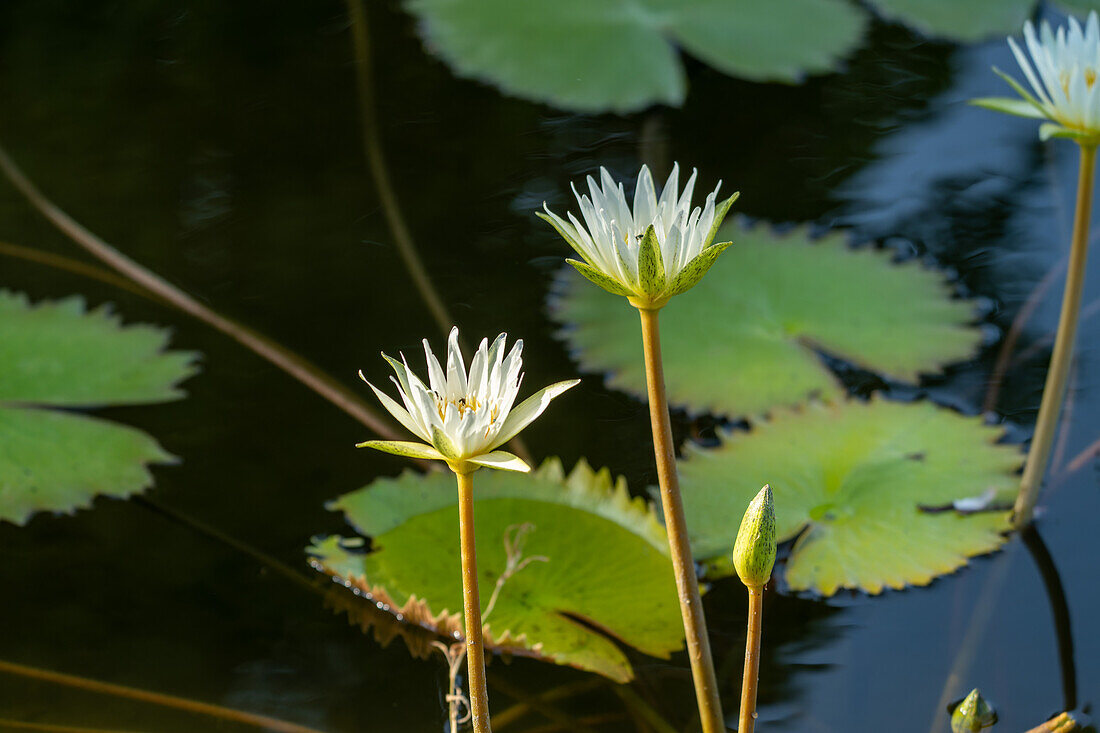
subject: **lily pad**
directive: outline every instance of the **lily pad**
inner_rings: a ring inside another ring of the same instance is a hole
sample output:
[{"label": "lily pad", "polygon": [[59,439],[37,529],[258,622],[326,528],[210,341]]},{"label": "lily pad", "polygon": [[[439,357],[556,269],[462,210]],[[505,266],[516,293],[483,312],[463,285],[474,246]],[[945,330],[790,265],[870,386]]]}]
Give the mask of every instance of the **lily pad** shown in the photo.
[{"label": "lily pad", "polygon": [[[954,298],[945,276],[914,261],[894,263],[890,251],[848,247],[846,236],[835,232],[813,243],[804,227],[779,236],[763,226],[748,229],[736,224],[724,227],[716,239],[734,242],[694,289],[676,297],[659,313],[668,400],[692,411],[731,415],[757,415],[779,406],[798,404],[810,397],[836,398],[844,391],[821,357],[819,351],[904,382],[915,382],[922,373],[936,373],[946,364],[971,357],[981,343],[973,304]],[[644,397],[646,388],[638,315],[624,300],[589,284],[566,267],[560,275],[550,301],[552,316],[564,326],[560,332],[584,370],[606,373],[608,385]]]},{"label": "lily pad", "polygon": [[726,73],[753,80],[796,82],[806,73],[827,72],[860,40],[865,19],[852,5],[842,0],[771,0],[765,3],[742,0],[652,0],[597,2],[586,0],[480,0],[472,3],[449,0],[408,0],[404,6],[418,18],[428,47],[443,58],[459,75],[491,82],[507,93],[562,108],[587,112],[631,112],[656,103],[680,106],[686,95],[686,79],[678,48]]},{"label": "lily pad", "polygon": [[146,488],[153,482],[148,465],[175,461],[146,433],[104,420],[44,408],[69,408],[119,404],[144,404],[181,398],[177,384],[195,371],[193,352],[164,352],[168,337],[164,331],[145,325],[123,327],[118,318],[102,308],[87,313],[80,297],[31,305],[26,296],[0,290],[0,428],[0,519],[22,524],[39,511],[69,512],[89,506],[96,494],[123,498]]},{"label": "lily pad", "polygon": [[[507,579],[491,612],[484,617],[486,647],[500,652],[529,656],[592,671],[624,683],[633,677],[631,665],[613,639],[662,659],[683,646],[683,635],[666,536],[650,505],[629,495],[624,479],[613,480],[607,469],[595,472],[582,459],[567,477],[559,460],[549,459],[532,475],[480,470],[474,477],[477,553],[482,609],[486,608],[506,564],[505,536],[527,522],[533,525],[525,538],[524,557],[541,557]],[[447,637],[459,638],[463,627],[456,487],[452,475],[441,472],[422,475],[410,471],[394,479],[383,479],[330,503],[330,508],[341,510],[358,532],[371,538],[371,553],[359,549],[363,539],[316,538],[309,550],[313,564],[407,622],[427,627]]]},{"label": "lily pad", "polygon": [[973,41],[999,35],[1019,34],[1035,5],[1035,0],[873,0],[873,4],[888,18],[895,19],[927,34],[952,40]]},{"label": "lily pad", "polygon": [[[765,482],[772,486],[779,542],[796,538],[785,566],[786,583],[793,590],[813,590],[828,597],[842,588],[861,589],[873,594],[910,585],[923,585],[966,564],[968,558],[998,549],[1009,526],[1009,508],[1019,484],[1015,474],[1023,459],[1017,447],[997,443],[1003,431],[983,424],[981,417],[967,417],[927,402],[901,403],[875,399],[868,403],[853,401],[829,405],[813,402],[798,410],[778,412],[771,420],[752,422],[751,430],[729,433],[717,449],[688,447],[679,466],[686,515],[697,559],[714,561],[718,572],[728,572],[738,522],[749,501]],[[954,501],[979,498],[965,504],[985,506],[986,510],[965,514],[954,510]]]}]

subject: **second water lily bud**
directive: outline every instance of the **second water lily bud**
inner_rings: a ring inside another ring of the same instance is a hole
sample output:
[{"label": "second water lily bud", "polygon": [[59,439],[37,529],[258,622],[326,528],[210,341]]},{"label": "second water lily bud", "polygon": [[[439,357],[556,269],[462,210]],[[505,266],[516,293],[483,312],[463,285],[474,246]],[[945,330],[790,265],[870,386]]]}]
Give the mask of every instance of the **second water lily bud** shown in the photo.
[{"label": "second water lily bud", "polygon": [[772,493],[769,485],[765,485],[750,503],[744,515],[737,535],[733,553],[733,560],[736,571],[744,584],[751,588],[760,588],[770,579],[776,556],[776,527]]},{"label": "second water lily bud", "polygon": [[997,720],[996,714],[980,694],[976,687],[955,709],[952,714],[951,725],[953,733],[976,733],[981,730],[993,726]]}]

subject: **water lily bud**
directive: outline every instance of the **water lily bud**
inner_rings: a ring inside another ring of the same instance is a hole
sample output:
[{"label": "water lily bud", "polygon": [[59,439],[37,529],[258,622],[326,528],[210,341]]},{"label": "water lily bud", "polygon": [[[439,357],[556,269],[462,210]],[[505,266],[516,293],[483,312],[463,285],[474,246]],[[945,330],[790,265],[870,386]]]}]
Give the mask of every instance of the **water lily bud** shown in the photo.
[{"label": "water lily bud", "polygon": [[982,697],[979,691],[976,687],[955,709],[952,714],[951,725],[953,733],[976,733],[982,729],[992,727],[997,721],[997,715]]},{"label": "water lily bud", "polygon": [[733,560],[736,571],[744,584],[749,587],[759,588],[766,584],[770,578],[776,555],[776,528],[772,494],[769,484],[765,485],[750,503],[743,517],[736,539],[733,555]]}]

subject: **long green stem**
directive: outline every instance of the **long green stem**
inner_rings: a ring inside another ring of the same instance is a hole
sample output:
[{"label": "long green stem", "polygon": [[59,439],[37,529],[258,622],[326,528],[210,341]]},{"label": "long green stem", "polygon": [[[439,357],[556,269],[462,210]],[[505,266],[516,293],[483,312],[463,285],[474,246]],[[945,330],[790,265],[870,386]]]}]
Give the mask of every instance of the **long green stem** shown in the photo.
[{"label": "long green stem", "polygon": [[663,373],[657,310],[639,308],[654,449],[665,521],[698,705],[704,733],[726,733],[703,609],[684,514],[675,464],[674,448]]},{"label": "long green stem", "polygon": [[485,671],[483,636],[476,558],[472,473],[456,473],[459,497],[460,544],[463,588],[465,636],[468,676],[468,688],[474,733],[490,733],[490,721]]},{"label": "long green stem", "polygon": [[749,598],[749,606],[744,669],[742,687],[738,733],[753,733],[756,717],[756,705],[759,669],[762,617],[762,605],[763,591],[762,587],[747,586]]},{"label": "long green stem", "polygon": [[1012,519],[1017,528],[1022,528],[1031,522],[1034,508],[1046,469],[1066,388],[1067,378],[1071,364],[1079,314],[1088,249],[1088,238],[1094,182],[1096,153],[1095,145],[1082,144],[1080,148],[1080,164],[1074,225],[1066,284],[1058,328],[1039,413]]}]

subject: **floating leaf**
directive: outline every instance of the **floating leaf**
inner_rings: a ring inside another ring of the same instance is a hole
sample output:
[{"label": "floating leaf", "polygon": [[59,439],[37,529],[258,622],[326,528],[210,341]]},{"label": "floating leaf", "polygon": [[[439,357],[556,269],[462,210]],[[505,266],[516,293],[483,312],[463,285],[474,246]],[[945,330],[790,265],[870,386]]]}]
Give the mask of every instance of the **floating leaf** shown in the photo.
[{"label": "floating leaf", "polygon": [[726,0],[639,0],[635,2],[592,2],[588,0],[485,0],[462,2],[451,0],[407,0],[406,7],[420,19],[426,43],[460,75],[488,81],[517,96],[581,112],[634,111],[656,103],[681,105],[686,93],[686,80],[678,48],[726,73],[755,80],[796,82],[807,72],[828,72],[859,40],[865,20],[860,13],[844,0],[771,0],[767,2],[730,2]]},{"label": "floating leaf", "polygon": [[[889,251],[850,248],[845,237],[837,232],[812,243],[804,228],[779,236],[760,226],[748,230],[736,225],[723,229],[718,238],[735,242],[694,289],[675,297],[660,313],[662,347],[669,400],[692,410],[734,415],[759,414],[778,406],[798,404],[813,395],[831,398],[843,394],[842,388],[816,352],[821,351],[902,381],[915,382],[920,374],[938,371],[945,364],[970,357],[980,343],[980,331],[968,325],[975,317],[974,305],[954,298],[943,276],[914,261],[896,264]],[[637,313],[620,298],[594,287],[568,270],[561,276],[550,302],[553,317],[565,326],[561,332],[584,370],[607,373],[608,384],[640,396],[645,394],[645,375]]]},{"label": "floating leaf", "polygon": [[898,20],[931,35],[953,40],[970,41],[979,40],[995,35],[1018,34],[1035,5],[1035,0],[873,0],[873,4],[887,17]]},{"label": "floating leaf", "polygon": [[[623,478],[613,481],[607,469],[595,472],[582,460],[567,477],[558,459],[550,459],[532,475],[482,470],[474,476],[479,581],[483,610],[488,604],[498,578],[506,566],[505,532],[528,522],[534,525],[525,538],[524,556],[548,559],[530,564],[506,580],[491,613],[484,618],[486,647],[579,667],[624,682],[632,678],[631,665],[609,635],[648,654],[665,658],[683,645],[682,629],[665,534],[650,506],[630,497]],[[332,502],[329,508],[342,510],[360,534],[371,537],[372,553],[356,551],[357,539],[317,538],[309,549],[316,567],[336,577],[410,623],[421,625],[452,638],[462,633],[462,605],[456,488],[452,474],[440,472],[424,475],[408,472],[395,479],[384,479]]]},{"label": "floating leaf", "polygon": [[[762,483],[772,485],[779,542],[796,538],[786,565],[786,581],[793,590],[811,589],[828,596],[843,588],[859,588],[871,593],[907,585],[922,585],[965,564],[969,557],[997,550],[1009,526],[1007,506],[1016,492],[1021,455],[1016,447],[997,444],[1001,431],[983,424],[981,417],[966,417],[928,402],[900,403],[876,399],[868,403],[852,401],[829,406],[814,402],[797,411],[781,411],[768,421],[755,421],[748,432],[732,432],[717,449],[688,448],[679,466],[686,515],[697,559],[718,561],[723,573],[735,540],[737,522]],[[998,509],[965,515],[951,509],[954,501],[990,493]]]},{"label": "floating leaf", "polygon": [[194,353],[163,351],[168,339],[164,331],[143,325],[125,327],[104,308],[87,313],[80,298],[31,305],[25,296],[0,290],[0,519],[23,524],[37,511],[69,512],[90,505],[92,498],[100,494],[121,498],[143,490],[153,482],[147,465],[174,461],[153,439],[141,431],[94,418],[39,408],[151,403],[175,399],[183,395],[176,385],[194,372]]}]

